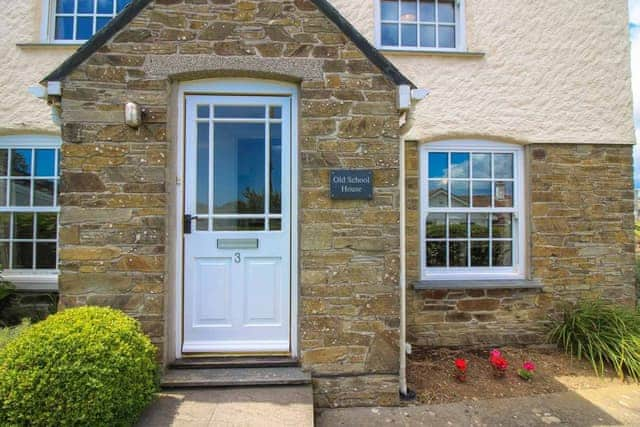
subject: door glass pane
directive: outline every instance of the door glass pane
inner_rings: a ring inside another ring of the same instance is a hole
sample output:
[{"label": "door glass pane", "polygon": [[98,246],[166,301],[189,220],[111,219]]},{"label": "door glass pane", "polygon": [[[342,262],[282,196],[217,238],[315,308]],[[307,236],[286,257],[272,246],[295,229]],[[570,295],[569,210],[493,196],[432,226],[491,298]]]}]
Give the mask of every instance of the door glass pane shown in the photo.
[{"label": "door glass pane", "polygon": [[264,213],[265,179],[265,124],[247,123],[215,123],[214,131],[214,212],[220,214],[231,214]]},{"label": "door glass pane", "polygon": [[280,231],[282,226],[281,221],[281,219],[270,219],[269,222],[269,229],[272,231]]},{"label": "door glass pane", "polygon": [[265,229],[265,218],[243,218],[239,219],[219,218],[215,218],[213,226],[214,231],[259,231]]},{"label": "door glass pane", "polygon": [[265,106],[216,106],[214,109],[214,119],[223,118],[265,118]]},{"label": "door glass pane", "polygon": [[12,167],[11,176],[31,176],[32,149],[15,149],[11,151],[11,169]]},{"label": "door glass pane", "polygon": [[427,216],[426,227],[426,238],[445,238],[445,213],[432,213]]},{"label": "door glass pane", "polygon": [[270,118],[274,119],[278,119],[282,118],[282,107],[278,106],[274,106],[270,107]]},{"label": "door glass pane", "polygon": [[197,123],[197,151],[196,174],[197,178],[196,191],[196,210],[197,214],[208,214],[209,198],[209,126],[210,126],[209,122]]},{"label": "door glass pane", "polygon": [[282,174],[282,141],[281,134],[282,124],[271,124],[270,127],[270,209],[269,207],[271,213],[281,213],[282,211],[281,206],[282,202],[281,198],[282,194],[281,188]]},{"label": "door glass pane", "polygon": [[198,105],[197,108],[197,117],[200,118],[208,119],[210,116],[210,110],[209,105]]},{"label": "door glass pane", "polygon": [[398,1],[390,0],[383,0],[381,6],[381,12],[382,20],[398,20]]},{"label": "door glass pane", "polygon": [[196,230],[199,231],[208,231],[209,229],[209,219],[207,218],[198,218],[196,221]]}]

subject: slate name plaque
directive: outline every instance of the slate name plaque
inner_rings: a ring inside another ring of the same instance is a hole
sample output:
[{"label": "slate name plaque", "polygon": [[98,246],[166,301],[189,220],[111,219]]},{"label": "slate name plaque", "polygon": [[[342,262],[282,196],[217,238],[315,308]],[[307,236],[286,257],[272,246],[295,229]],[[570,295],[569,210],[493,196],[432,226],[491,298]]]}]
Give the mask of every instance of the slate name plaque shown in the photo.
[{"label": "slate name plaque", "polygon": [[330,187],[331,199],[342,200],[371,200],[373,197],[373,178],[371,170],[332,170],[330,177]]}]

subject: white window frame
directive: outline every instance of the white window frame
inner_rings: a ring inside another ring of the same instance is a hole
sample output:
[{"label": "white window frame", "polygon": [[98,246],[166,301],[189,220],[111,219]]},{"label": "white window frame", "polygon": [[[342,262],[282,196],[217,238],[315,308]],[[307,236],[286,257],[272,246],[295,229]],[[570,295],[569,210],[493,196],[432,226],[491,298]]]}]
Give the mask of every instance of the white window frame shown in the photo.
[{"label": "white window frame", "polygon": [[[5,269],[2,274],[3,279],[7,280],[13,283],[18,290],[43,291],[54,291],[58,290],[59,267],[55,269],[46,269],[38,270],[34,269],[26,270],[12,270],[9,268]],[[57,154],[54,161],[59,164],[58,159],[60,155],[61,141],[60,137],[44,135],[13,135],[9,136],[0,136],[0,149],[55,149]],[[16,207],[0,206],[0,212],[31,212],[36,213],[41,212],[54,213],[58,213],[58,222],[57,227],[59,231],[59,219],[60,207],[57,202],[57,191],[59,184],[59,170],[58,173],[58,180],[54,185],[54,196],[56,199],[56,207]],[[57,254],[56,265],[59,266],[59,232],[56,238],[56,244]]]},{"label": "white window frame", "polygon": [[[42,13],[41,20],[41,42],[45,43],[65,45],[79,45],[84,44],[87,40],[80,39],[66,40],[57,40],[55,37],[56,0],[41,0],[41,9]],[[94,29],[92,34],[95,34],[95,27],[96,23],[95,16],[102,17],[107,17],[107,15],[101,14],[97,14],[97,4],[94,5],[94,13],[90,14],[82,14],[85,15],[94,17]],[[114,12],[117,7],[117,0],[114,0]],[[112,15],[114,16],[108,15],[112,18],[118,14]],[[96,4],[97,0],[93,0]]]},{"label": "white window frame", "polygon": [[[525,231],[526,218],[525,214],[524,151],[522,146],[513,144],[479,140],[464,140],[460,139],[425,143],[420,146],[420,214],[419,239],[420,251],[420,271],[422,280],[520,280],[525,279],[526,266],[525,253],[526,236]],[[493,208],[429,208],[428,203],[428,156],[429,152],[462,152],[485,153],[512,153],[514,157],[514,206],[510,208],[497,207]],[[429,212],[436,213],[475,213],[508,212],[513,213],[513,267],[426,267],[426,219]]]},{"label": "white window frame", "polygon": [[[455,0],[455,28],[456,46],[453,48],[431,47],[423,47],[401,46],[401,30],[399,36],[399,46],[387,46],[382,44],[382,23],[381,14],[382,0],[375,0],[375,24],[374,35],[376,47],[381,50],[391,51],[438,52],[462,52],[466,51],[465,12],[464,0]],[[418,15],[416,23],[419,26],[419,5],[418,8]],[[418,27],[418,42],[419,44],[420,33]],[[438,37],[438,33],[436,28],[436,41]]]}]

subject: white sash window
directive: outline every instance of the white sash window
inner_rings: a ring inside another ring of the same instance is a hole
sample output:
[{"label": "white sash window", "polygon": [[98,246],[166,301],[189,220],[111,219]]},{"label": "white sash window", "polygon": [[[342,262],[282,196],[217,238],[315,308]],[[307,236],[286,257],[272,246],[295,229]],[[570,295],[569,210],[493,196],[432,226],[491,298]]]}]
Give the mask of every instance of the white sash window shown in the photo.
[{"label": "white sash window", "polygon": [[58,240],[58,217],[59,155],[60,141],[57,137],[21,135],[15,136],[0,137],[0,267],[3,272],[3,277],[20,287],[31,289],[53,289],[57,286],[58,260],[57,244]]},{"label": "white sash window", "polygon": [[514,145],[479,141],[460,140],[425,144],[421,148],[421,268],[423,279],[510,279],[523,278],[524,228],[523,205],[522,148]]},{"label": "white sash window", "polygon": [[90,38],[128,5],[133,0],[48,0],[48,10],[43,15],[45,19],[44,23],[47,40],[58,43],[71,43],[84,42]]}]

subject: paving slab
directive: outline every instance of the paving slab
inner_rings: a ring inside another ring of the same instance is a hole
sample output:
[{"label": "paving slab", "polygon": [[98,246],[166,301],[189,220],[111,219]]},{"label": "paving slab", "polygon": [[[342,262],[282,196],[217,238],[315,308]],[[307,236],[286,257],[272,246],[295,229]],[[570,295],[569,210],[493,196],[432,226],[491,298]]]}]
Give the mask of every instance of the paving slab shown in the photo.
[{"label": "paving slab", "polygon": [[297,386],[208,388],[177,389],[160,393],[157,399],[144,413],[138,423],[139,427],[189,426],[197,427],[216,426],[227,427],[271,426],[284,427],[291,426],[302,427],[313,426],[313,395],[311,385],[299,385]]},{"label": "paving slab", "polygon": [[581,427],[596,426],[640,426],[640,385],[619,385],[605,388],[572,391],[527,397],[478,401],[467,401],[448,404],[385,408],[360,408],[326,409],[317,412],[316,425],[322,427],[347,426],[352,427],[391,426],[506,426],[577,426]]}]

